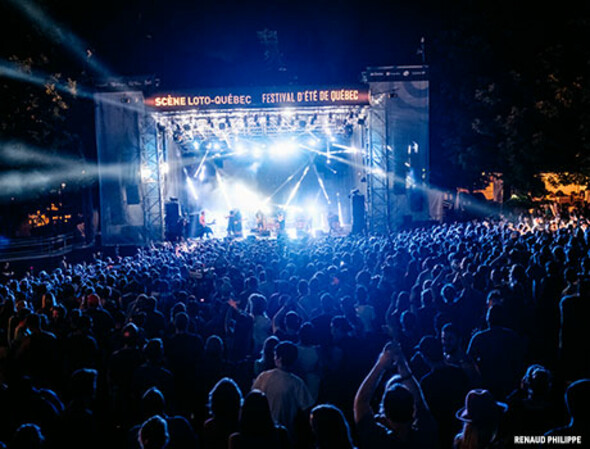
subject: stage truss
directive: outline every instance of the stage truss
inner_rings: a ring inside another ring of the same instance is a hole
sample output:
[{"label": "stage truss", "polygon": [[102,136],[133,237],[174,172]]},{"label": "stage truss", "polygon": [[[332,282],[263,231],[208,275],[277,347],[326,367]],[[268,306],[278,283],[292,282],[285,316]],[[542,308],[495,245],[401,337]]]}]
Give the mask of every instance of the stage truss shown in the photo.
[{"label": "stage truss", "polygon": [[[231,153],[232,147],[239,139],[276,138],[283,136],[299,137],[309,135],[334,140],[343,137],[354,141],[359,151],[358,162],[361,166],[368,153],[366,141],[369,106],[349,105],[351,106],[327,106],[284,108],[262,108],[215,110],[193,110],[178,112],[152,112],[145,121],[146,131],[142,146],[142,178],[144,197],[143,207],[149,240],[160,240],[165,231],[164,200],[163,186],[168,175],[164,168],[167,158],[166,138],[171,137],[185,152],[195,152],[195,142],[219,142],[223,144],[223,151]],[[358,181],[366,173],[361,167]]]}]

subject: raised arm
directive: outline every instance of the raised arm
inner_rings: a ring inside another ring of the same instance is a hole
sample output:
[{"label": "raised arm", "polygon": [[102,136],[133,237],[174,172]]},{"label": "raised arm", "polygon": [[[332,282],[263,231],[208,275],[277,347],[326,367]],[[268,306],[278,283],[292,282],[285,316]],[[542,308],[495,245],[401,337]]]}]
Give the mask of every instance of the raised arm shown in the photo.
[{"label": "raised arm", "polygon": [[359,422],[368,415],[373,416],[373,411],[371,407],[371,400],[376,389],[384,373],[393,366],[393,361],[392,344],[388,343],[384,348],[371,370],[362,383],[358,390],[354,400],[354,414],[355,422]]}]

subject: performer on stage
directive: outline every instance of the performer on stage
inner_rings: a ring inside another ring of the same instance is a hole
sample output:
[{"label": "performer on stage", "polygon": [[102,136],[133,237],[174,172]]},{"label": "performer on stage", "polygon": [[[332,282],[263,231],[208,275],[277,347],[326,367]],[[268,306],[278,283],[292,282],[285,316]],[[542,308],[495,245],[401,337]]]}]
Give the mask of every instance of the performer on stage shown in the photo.
[{"label": "performer on stage", "polygon": [[239,237],[243,236],[242,217],[241,212],[239,209],[235,209],[234,212],[234,221],[235,235]]},{"label": "performer on stage", "polygon": [[330,211],[328,215],[329,235],[336,235],[340,234],[342,230],[341,227],[338,214],[334,211]]},{"label": "performer on stage", "polygon": [[213,233],[212,228],[211,230],[210,225],[215,223],[215,221],[207,224],[205,212],[203,209],[199,215],[199,218],[197,224],[197,228],[196,232],[195,237],[199,238],[203,238],[205,236],[210,237]]},{"label": "performer on stage", "polygon": [[228,217],[228,224],[227,228],[228,236],[242,236],[242,223],[241,212],[237,209],[231,209]]},{"label": "performer on stage", "polygon": [[256,226],[256,232],[260,234],[265,230],[265,217],[262,211],[258,210],[255,214]]},{"label": "performer on stage", "polygon": [[284,234],[286,229],[286,223],[285,214],[283,210],[279,210],[276,217],[278,226],[278,231],[276,232],[280,235]]},{"label": "performer on stage", "polygon": [[229,211],[229,215],[226,217],[228,220],[227,228],[227,232],[228,236],[232,236],[235,235],[235,225],[234,218],[235,210],[233,209]]}]

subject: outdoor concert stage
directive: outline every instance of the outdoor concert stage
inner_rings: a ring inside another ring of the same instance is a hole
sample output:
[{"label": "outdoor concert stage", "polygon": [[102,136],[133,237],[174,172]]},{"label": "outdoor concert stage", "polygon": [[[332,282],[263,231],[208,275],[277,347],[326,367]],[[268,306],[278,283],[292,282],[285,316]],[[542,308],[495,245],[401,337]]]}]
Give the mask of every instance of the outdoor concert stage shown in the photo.
[{"label": "outdoor concert stage", "polygon": [[430,216],[425,192],[428,181],[428,83],[426,66],[371,68],[364,73],[364,84],[356,86],[283,86],[150,94],[137,91],[96,93],[96,125],[101,197],[101,231],[103,244],[143,244],[183,235],[196,236],[200,213],[216,237],[223,237],[236,231],[230,217],[239,214],[239,235],[273,236],[283,232],[291,236],[349,232],[353,224],[367,226],[369,231],[384,232],[410,220],[426,220]]}]

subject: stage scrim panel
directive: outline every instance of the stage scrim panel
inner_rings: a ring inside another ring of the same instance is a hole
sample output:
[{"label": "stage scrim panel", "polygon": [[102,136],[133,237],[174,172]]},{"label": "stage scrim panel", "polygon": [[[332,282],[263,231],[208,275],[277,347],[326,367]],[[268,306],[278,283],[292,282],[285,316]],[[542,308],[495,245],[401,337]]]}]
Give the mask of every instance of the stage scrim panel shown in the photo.
[{"label": "stage scrim panel", "polygon": [[140,119],[144,114],[143,96],[142,92],[110,92],[95,94],[95,112],[100,191],[100,220],[102,244],[106,245],[129,244],[144,244],[144,217],[142,205],[143,198],[141,184]]}]

